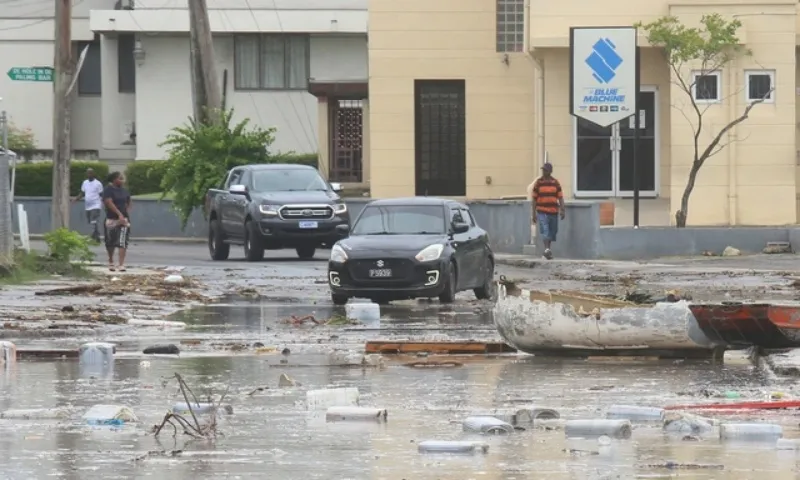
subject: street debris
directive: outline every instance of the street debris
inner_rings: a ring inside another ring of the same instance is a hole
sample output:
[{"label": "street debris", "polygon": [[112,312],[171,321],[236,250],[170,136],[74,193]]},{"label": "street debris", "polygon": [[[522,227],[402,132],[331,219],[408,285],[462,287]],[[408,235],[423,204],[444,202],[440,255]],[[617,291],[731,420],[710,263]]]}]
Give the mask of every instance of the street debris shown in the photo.
[{"label": "street debris", "polygon": [[482,410],[471,413],[472,416],[488,416],[493,417],[515,426],[533,426],[536,421],[555,420],[560,419],[560,415],[555,409],[533,406],[517,406],[519,407],[501,408],[490,410]]},{"label": "street debris", "polygon": [[310,390],[306,392],[306,403],[308,410],[326,410],[333,406],[358,406],[359,398],[359,389],[352,387],[346,388],[325,389],[315,390]]},{"label": "street debris", "polygon": [[286,374],[282,373],[279,378],[278,385],[278,387],[284,388],[287,387],[293,387],[298,386],[298,382],[291,378]]},{"label": "street debris", "polygon": [[350,322],[365,324],[375,324],[380,322],[380,306],[377,304],[370,301],[359,301],[354,299],[345,306],[346,319],[352,321]]},{"label": "street debris", "polygon": [[349,325],[355,325],[360,324],[356,321],[351,320],[344,316],[338,315],[333,315],[329,319],[324,321],[316,319],[316,317],[312,314],[301,316],[292,315],[288,318],[282,319],[280,323],[289,324],[295,326],[301,326],[309,323],[315,326],[326,326]]},{"label": "street debris", "polygon": [[622,405],[613,405],[607,411],[606,418],[611,419],[626,419],[632,422],[663,422],[664,420],[665,410],[660,408]]},{"label": "street debris", "polygon": [[137,423],[139,420],[132,410],[128,407],[120,405],[94,405],[82,417],[83,421],[88,425],[100,425],[121,426],[127,423]]},{"label": "street debris", "polygon": [[346,350],[335,350],[329,353],[329,366],[348,367],[368,367],[385,368],[385,361],[381,355],[373,354],[365,354],[358,352]]},{"label": "street debris", "polygon": [[388,414],[387,409],[367,407],[347,406],[332,406],[327,409],[326,414],[326,422],[349,421],[369,421],[386,422]]},{"label": "street debris", "polygon": [[513,353],[517,351],[503,342],[483,342],[475,341],[453,342],[422,342],[406,341],[402,342],[392,341],[370,341],[366,343],[365,350],[366,353],[386,354],[406,354],[424,352],[434,354],[476,354],[499,353]]},{"label": "street debris", "polygon": [[10,409],[0,413],[0,418],[12,420],[63,420],[69,418],[73,412],[71,409],[62,407],[57,407],[55,408],[19,409]]},{"label": "street debris", "polygon": [[454,361],[442,360],[426,360],[424,361],[418,361],[406,363],[402,364],[405,366],[415,368],[447,368],[460,367],[464,364],[459,362]]},{"label": "street debris", "polygon": [[180,351],[179,347],[173,344],[166,344],[162,345],[156,345],[144,348],[142,353],[147,354],[177,355],[179,355]]},{"label": "street debris", "polygon": [[702,434],[707,433],[713,430],[715,425],[715,420],[684,412],[667,411],[664,416],[663,430],[670,433],[695,434]]},{"label": "street debris", "polygon": [[464,432],[472,432],[486,435],[491,434],[510,434],[515,432],[514,426],[506,422],[491,416],[472,416],[465,419],[462,424]]},{"label": "street debris", "polygon": [[[216,403],[211,401],[204,404],[200,402],[180,374],[176,373],[174,375],[178,383],[178,387],[185,401],[178,410],[182,413],[176,413],[175,407],[165,415],[161,423],[153,427],[153,433],[156,438],[167,424],[173,427],[173,436],[177,436],[179,425],[185,435],[197,438],[213,439],[218,435],[217,428],[217,413],[228,392],[228,388]],[[231,415],[232,407],[225,406],[225,410]],[[191,421],[184,416],[187,411],[191,417]],[[204,415],[204,421],[198,420],[198,415]]]},{"label": "street debris", "polygon": [[767,254],[789,254],[794,253],[790,242],[768,242],[762,252],[762,253]]},{"label": "street debris", "polygon": [[488,453],[489,445],[481,442],[465,441],[453,441],[427,440],[418,443],[418,453],[438,453],[463,454]]},{"label": "street debris", "polygon": [[630,420],[619,420],[597,419],[595,420],[570,420],[566,422],[564,428],[566,437],[571,438],[594,438],[602,436],[606,436],[617,439],[629,439],[632,434],[632,426]]},{"label": "street debris", "polygon": [[720,440],[750,440],[754,441],[765,440],[776,440],[782,438],[783,434],[783,430],[781,425],[761,423],[724,423],[720,425]]},{"label": "street debris", "polygon": [[637,465],[642,468],[659,469],[712,469],[719,470],[724,469],[724,465],[718,464],[710,464],[688,463],[682,463],[671,461],[667,461],[666,463],[655,464]]},{"label": "street debris", "polygon": [[742,252],[738,249],[731,246],[726,246],[721,255],[724,257],[736,256],[740,256]]},{"label": "street debris", "polygon": [[[34,292],[38,296],[63,296],[68,295],[77,296],[81,295],[98,296],[113,296],[142,295],[162,300],[173,301],[190,301],[209,302],[210,298],[194,290],[201,285],[189,278],[181,277],[181,282],[176,282],[174,275],[165,277],[159,274],[147,275],[131,275],[114,277],[110,283],[96,283],[75,285],[44,290]],[[165,278],[171,278],[170,282],[165,282]]]}]

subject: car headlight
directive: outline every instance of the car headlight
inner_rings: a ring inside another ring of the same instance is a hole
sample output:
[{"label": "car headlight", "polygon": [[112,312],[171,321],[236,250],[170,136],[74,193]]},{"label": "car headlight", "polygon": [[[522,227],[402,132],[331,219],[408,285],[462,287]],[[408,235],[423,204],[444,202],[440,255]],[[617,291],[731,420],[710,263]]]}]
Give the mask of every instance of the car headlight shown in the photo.
[{"label": "car headlight", "polygon": [[345,263],[348,257],[345,251],[342,247],[338,245],[334,245],[331,249],[330,262],[339,263]]},{"label": "car headlight", "polygon": [[438,259],[441,255],[443,251],[444,247],[442,244],[435,244],[427,247],[420,251],[415,257],[418,261],[422,262],[426,262],[431,261]]},{"label": "car headlight", "polygon": [[276,205],[261,205],[259,206],[259,210],[262,214],[269,215],[277,215],[279,210],[280,206]]},{"label": "car headlight", "polygon": [[347,205],[343,203],[339,203],[341,204],[337,204],[333,205],[334,213],[338,215],[347,212]]}]

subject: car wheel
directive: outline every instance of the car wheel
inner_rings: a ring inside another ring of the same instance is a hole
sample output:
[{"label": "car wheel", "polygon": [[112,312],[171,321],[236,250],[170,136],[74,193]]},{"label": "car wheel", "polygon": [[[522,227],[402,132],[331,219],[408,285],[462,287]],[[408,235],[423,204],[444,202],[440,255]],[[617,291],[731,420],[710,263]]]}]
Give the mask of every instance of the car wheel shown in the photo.
[{"label": "car wheel", "polygon": [[439,296],[439,301],[442,303],[453,303],[455,300],[457,279],[456,278],[456,269],[455,265],[451,262],[449,266],[448,271],[445,282],[444,290],[442,292]]},{"label": "car wheel", "polygon": [[212,260],[218,261],[227,260],[229,257],[230,249],[230,245],[224,242],[224,239],[219,220],[215,219],[210,222],[209,228],[208,243],[209,252]]},{"label": "car wheel", "polygon": [[349,298],[345,295],[337,294],[332,293],[331,296],[332,303],[335,305],[344,305],[348,302]]},{"label": "car wheel", "polygon": [[259,233],[254,230],[253,222],[249,220],[245,223],[244,253],[247,261],[261,261],[264,257],[264,251],[263,242]]},{"label": "car wheel", "polygon": [[296,250],[297,254],[300,259],[312,259],[315,253],[316,247],[297,247]]},{"label": "car wheel", "polygon": [[496,284],[494,280],[494,262],[489,258],[486,258],[487,270],[484,277],[484,282],[482,286],[473,290],[474,293],[477,299],[482,300],[491,300],[495,298],[496,292]]}]

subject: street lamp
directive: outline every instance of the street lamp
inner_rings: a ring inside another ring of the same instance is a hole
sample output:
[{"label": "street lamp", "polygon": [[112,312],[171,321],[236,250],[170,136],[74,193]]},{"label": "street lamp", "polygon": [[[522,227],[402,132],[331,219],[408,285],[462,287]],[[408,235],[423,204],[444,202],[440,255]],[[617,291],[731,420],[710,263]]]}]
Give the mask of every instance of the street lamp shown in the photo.
[{"label": "street lamp", "polygon": [[139,66],[141,67],[143,64],[146,56],[146,52],[143,48],[141,40],[137,38],[134,44],[133,54],[134,58]]}]

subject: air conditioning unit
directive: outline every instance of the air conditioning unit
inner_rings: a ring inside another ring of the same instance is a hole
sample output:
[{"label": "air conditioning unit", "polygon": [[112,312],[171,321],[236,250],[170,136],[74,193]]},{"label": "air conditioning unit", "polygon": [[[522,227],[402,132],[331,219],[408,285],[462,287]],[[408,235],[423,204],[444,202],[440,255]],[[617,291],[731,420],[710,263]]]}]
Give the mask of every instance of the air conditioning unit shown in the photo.
[{"label": "air conditioning unit", "polygon": [[134,10],[134,0],[117,0],[115,6],[115,10]]}]

